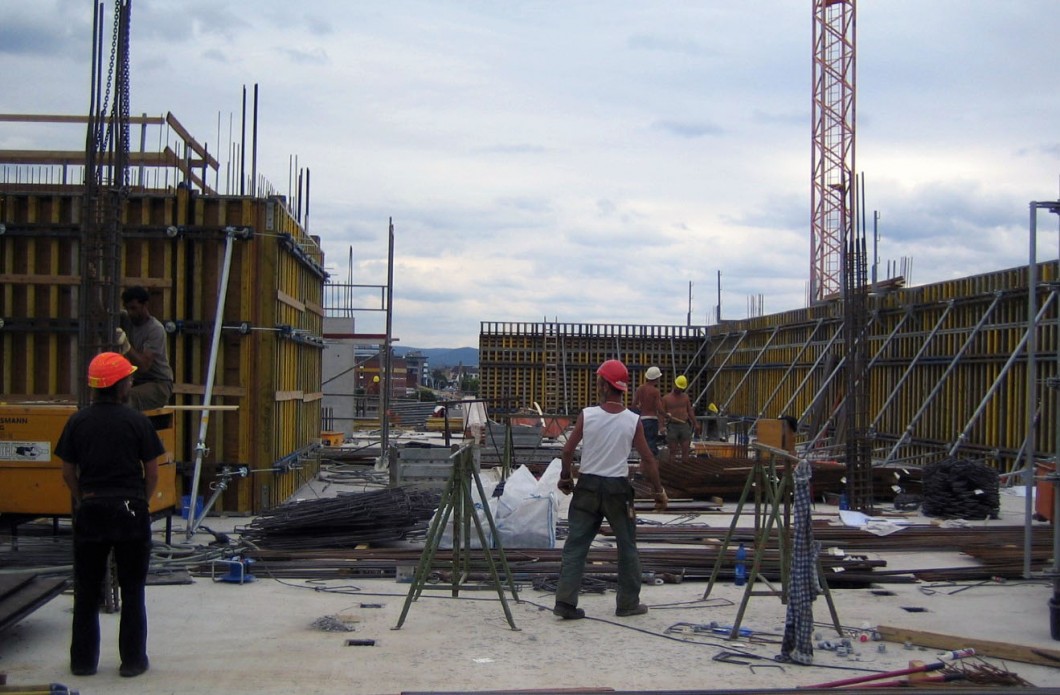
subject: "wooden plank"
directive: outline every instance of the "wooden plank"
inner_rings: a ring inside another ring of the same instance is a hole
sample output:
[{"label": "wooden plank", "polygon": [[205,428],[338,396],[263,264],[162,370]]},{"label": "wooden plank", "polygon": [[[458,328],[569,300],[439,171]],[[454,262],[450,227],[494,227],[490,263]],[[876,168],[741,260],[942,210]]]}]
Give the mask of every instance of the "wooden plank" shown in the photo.
[{"label": "wooden plank", "polygon": [[[32,114],[0,114],[0,122],[47,123],[53,123],[88,124],[88,115],[54,115]],[[163,125],[163,118],[156,116],[130,116],[127,121],[131,124]],[[108,116],[105,120],[111,120]]]},{"label": "wooden plank", "polygon": [[295,298],[282,290],[278,289],[277,292],[277,300],[299,311],[305,311],[305,304],[299,301]]},{"label": "wooden plank", "polygon": [[978,656],[997,658],[1026,663],[1060,668],[1060,650],[1042,648],[970,638],[960,636],[881,625],[876,628],[884,640],[901,643],[907,642],[920,646],[946,650],[954,650],[966,648],[973,648]]},{"label": "wooden plank", "polygon": [[[31,150],[10,150],[2,149],[0,153],[0,161],[8,164],[31,165],[60,165],[83,166],[85,162],[85,150],[63,151]],[[184,164],[168,146],[161,152],[129,152],[129,166],[142,166],[165,167],[179,166]],[[192,160],[191,166],[201,166],[202,162]]]},{"label": "wooden plank", "polygon": [[[167,112],[166,117],[166,121],[170,126],[194,152],[204,159],[209,167],[215,170],[219,169],[219,162],[211,155],[204,148],[186,129],[176,118],[171,112]],[[201,160],[197,165],[201,167],[202,163]]]}]

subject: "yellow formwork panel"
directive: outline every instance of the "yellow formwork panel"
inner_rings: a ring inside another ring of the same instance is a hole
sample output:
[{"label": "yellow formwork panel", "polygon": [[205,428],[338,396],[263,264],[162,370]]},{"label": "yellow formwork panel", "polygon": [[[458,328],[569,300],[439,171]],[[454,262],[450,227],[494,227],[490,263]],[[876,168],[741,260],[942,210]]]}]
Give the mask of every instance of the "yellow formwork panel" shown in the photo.
[{"label": "yellow formwork panel", "polygon": [[[869,379],[867,411],[876,424],[884,451],[911,427],[911,439],[898,456],[936,456],[949,449],[966,426],[970,429],[961,454],[985,458],[1007,467],[1020,447],[1027,428],[1025,364],[1018,361],[1003,378],[1000,372],[1026,331],[1026,268],[1019,268],[873,296],[868,355],[876,360]],[[825,381],[846,350],[842,337],[828,348],[828,339],[842,328],[842,307],[835,303],[701,329],[704,339],[681,341],[680,356],[691,360],[704,340],[707,346],[698,355],[703,372],[700,403],[728,402],[730,414],[779,416],[783,408],[800,417],[827,417],[842,397],[846,382],[842,374],[834,375],[825,389]],[[568,379],[579,407],[593,401],[592,367],[604,359],[619,356],[629,364],[636,384],[649,364],[659,364],[670,379],[674,333],[667,327],[639,327],[563,324]],[[547,375],[532,365],[541,361],[540,326],[532,324],[483,324],[480,367],[484,397],[516,396],[518,388],[540,390]],[[1043,422],[1052,422],[1054,407],[1043,381],[1056,379],[1053,361],[1060,335],[1055,305],[1038,327],[1038,401],[1043,402]],[[1039,428],[1037,448],[1052,451],[1055,428]],[[997,294],[1002,297],[977,334],[971,335]],[[1038,267],[1041,278],[1056,276],[1055,262]],[[816,320],[825,324],[808,346]],[[992,389],[978,422],[971,420]],[[1038,292],[1039,305],[1048,292],[1043,286]],[[513,345],[531,346],[518,354]]]},{"label": "yellow formwork panel", "polygon": [[[305,309],[284,318],[294,328],[318,337],[322,332],[323,276],[309,267],[324,263],[320,248],[277,199],[195,196],[183,191],[131,195],[124,210],[123,285],[142,284],[150,290],[153,315],[180,327],[168,340],[175,377],[174,404],[191,406],[201,403],[217,299],[225,226],[246,226],[255,230],[252,240],[236,242],[223,324],[275,330],[278,323],[275,306],[282,291]],[[5,320],[5,330],[0,332],[0,391],[9,400],[73,401],[80,379],[75,365],[80,273],[78,266],[79,193],[43,194],[0,192],[0,220],[8,229],[0,238],[0,269],[6,276],[0,290],[0,314]],[[214,387],[214,403],[239,406],[236,414],[212,417],[206,444],[211,453],[203,468],[210,473],[224,462],[266,467],[319,437],[319,396],[306,398],[293,418],[298,423],[281,451],[261,431],[282,426],[261,396],[277,392],[277,376],[267,357],[277,344],[272,333],[259,331],[244,335],[227,330],[223,333]],[[295,363],[294,385],[305,394],[320,394],[320,348],[304,345]],[[182,412],[175,417],[180,461],[190,462],[199,421],[198,413]],[[244,512],[255,511],[250,484],[240,491],[241,480],[221,499],[218,509]],[[280,234],[294,240],[298,255],[280,244]],[[170,225],[181,230],[175,238],[164,233]],[[31,323],[47,316],[48,325],[31,327]],[[284,269],[277,273],[278,259],[282,259]]]},{"label": "yellow formwork panel", "polygon": [[[66,421],[77,409],[75,405],[0,405],[0,514],[20,514],[36,516],[65,516],[71,513],[70,493],[62,478],[62,461],[54,455],[54,450]],[[150,412],[166,451],[160,466],[158,485],[148,507],[153,513],[173,508],[177,505],[176,470],[172,455],[175,445],[172,412],[164,410]]]}]

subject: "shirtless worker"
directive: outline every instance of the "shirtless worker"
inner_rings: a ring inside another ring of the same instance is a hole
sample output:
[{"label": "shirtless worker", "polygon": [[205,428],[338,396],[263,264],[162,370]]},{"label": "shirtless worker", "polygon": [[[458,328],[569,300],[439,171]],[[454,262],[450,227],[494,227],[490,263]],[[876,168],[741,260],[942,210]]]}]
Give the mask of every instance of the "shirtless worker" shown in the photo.
[{"label": "shirtless worker", "polygon": [[656,366],[650,366],[645,375],[646,382],[637,388],[635,393],[631,409],[639,414],[645,437],[653,455],[658,454],[660,425],[658,419],[663,410],[661,393],[658,388],[658,383],[663,372]]},{"label": "shirtless worker", "polygon": [[665,420],[664,426],[666,439],[671,455],[671,460],[676,460],[682,463],[690,462],[690,449],[693,432],[698,433],[699,427],[690,399],[686,392],[688,384],[687,378],[682,374],[675,379],[673,388],[667,395],[662,398],[662,410]]}]

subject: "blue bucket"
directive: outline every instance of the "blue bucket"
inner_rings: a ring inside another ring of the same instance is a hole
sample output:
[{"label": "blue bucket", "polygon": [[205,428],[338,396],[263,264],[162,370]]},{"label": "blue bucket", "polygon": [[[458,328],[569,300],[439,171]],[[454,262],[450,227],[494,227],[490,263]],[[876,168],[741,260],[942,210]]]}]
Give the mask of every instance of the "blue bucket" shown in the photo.
[{"label": "blue bucket", "polygon": [[[181,496],[182,508],[181,515],[183,519],[187,520],[189,518],[190,504],[190,495]],[[195,518],[199,518],[202,513],[204,502],[204,498],[201,496],[196,496]]]}]

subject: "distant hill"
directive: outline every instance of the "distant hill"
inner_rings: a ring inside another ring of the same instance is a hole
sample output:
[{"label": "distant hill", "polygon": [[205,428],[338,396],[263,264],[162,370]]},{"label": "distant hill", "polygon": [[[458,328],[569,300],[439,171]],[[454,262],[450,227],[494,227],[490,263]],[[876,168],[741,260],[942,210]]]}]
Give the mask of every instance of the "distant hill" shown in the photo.
[{"label": "distant hill", "polygon": [[403,357],[407,352],[418,351],[425,355],[431,368],[454,367],[460,365],[478,367],[478,349],[470,347],[452,348],[431,348],[401,347],[395,346],[394,351],[395,356]]}]

